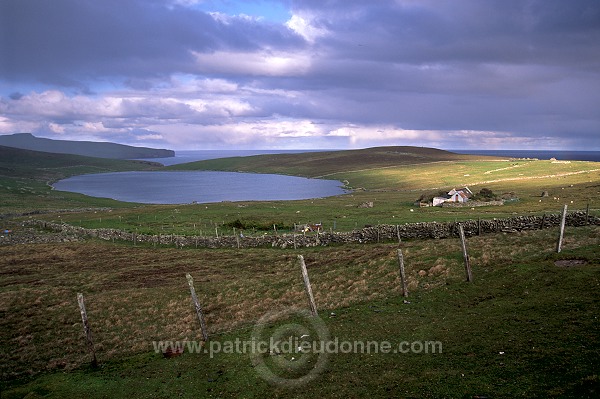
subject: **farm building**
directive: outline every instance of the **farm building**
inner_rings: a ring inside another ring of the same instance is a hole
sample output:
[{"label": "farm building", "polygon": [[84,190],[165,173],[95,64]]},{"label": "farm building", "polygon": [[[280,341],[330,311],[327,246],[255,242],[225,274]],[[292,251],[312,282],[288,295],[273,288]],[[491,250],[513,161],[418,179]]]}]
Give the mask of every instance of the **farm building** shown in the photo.
[{"label": "farm building", "polygon": [[440,206],[446,202],[453,202],[464,203],[468,201],[472,197],[473,193],[471,191],[467,186],[463,188],[455,189],[454,188],[447,193],[447,195],[433,198],[433,206]]}]

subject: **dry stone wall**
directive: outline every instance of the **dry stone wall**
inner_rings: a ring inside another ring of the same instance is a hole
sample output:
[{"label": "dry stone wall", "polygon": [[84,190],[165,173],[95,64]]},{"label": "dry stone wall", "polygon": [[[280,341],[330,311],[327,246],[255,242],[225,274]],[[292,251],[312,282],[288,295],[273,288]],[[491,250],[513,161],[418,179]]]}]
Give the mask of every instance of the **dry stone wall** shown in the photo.
[{"label": "dry stone wall", "polygon": [[455,208],[458,207],[472,207],[495,206],[503,206],[505,202],[501,200],[495,201],[475,201],[471,200],[465,203],[455,202],[444,202],[440,205],[443,207]]},{"label": "dry stone wall", "polygon": [[[380,225],[347,232],[327,232],[307,235],[293,234],[268,235],[252,237],[243,237],[229,236],[213,237],[170,235],[156,235],[140,234],[114,229],[89,229],[81,227],[38,220],[28,220],[23,223],[73,236],[88,237],[106,240],[116,240],[159,245],[172,245],[180,247],[227,248],[238,248],[274,247],[285,248],[322,246],[353,243],[370,243],[390,241],[397,241],[398,236],[402,239],[438,239],[458,236],[458,222],[428,222],[397,225]],[[459,222],[463,227],[466,237],[480,234],[503,232],[514,232],[559,226],[561,214],[550,214],[543,216],[520,216],[502,219],[486,220],[471,220]],[[593,216],[586,217],[586,212],[572,212],[567,215],[566,226],[582,226],[587,224],[600,225],[600,218]]]}]

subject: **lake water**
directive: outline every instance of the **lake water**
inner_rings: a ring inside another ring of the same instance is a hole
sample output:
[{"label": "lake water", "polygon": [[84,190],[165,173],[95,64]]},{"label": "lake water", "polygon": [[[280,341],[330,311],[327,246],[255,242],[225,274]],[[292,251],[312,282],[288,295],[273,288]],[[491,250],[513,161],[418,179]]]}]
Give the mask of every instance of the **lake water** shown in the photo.
[{"label": "lake water", "polygon": [[203,160],[231,157],[237,157],[270,154],[286,154],[312,152],[323,151],[331,151],[329,150],[192,150],[184,151],[176,150],[175,157],[165,158],[159,158],[145,159],[143,160],[158,162],[166,166]]},{"label": "lake water", "polygon": [[196,202],[205,203],[227,201],[290,200],[307,199],[339,195],[345,193],[341,182],[333,180],[312,179],[281,175],[223,172],[197,171],[158,171],[156,172],[126,172],[80,175],[56,182],[53,187],[58,190],[75,192],[96,197],[112,198],[120,201],[159,204],[176,204]]}]

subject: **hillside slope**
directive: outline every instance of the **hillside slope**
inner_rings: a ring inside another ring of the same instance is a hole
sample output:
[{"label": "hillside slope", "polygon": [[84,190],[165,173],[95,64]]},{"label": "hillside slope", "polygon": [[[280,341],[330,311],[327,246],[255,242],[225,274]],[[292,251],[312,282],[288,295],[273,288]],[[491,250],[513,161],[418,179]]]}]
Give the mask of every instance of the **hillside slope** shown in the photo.
[{"label": "hillside slope", "polygon": [[378,147],[356,150],[315,152],[288,154],[272,154],[244,157],[236,157],[208,160],[170,166],[166,169],[179,170],[214,170],[271,173],[306,176],[311,177],[321,177],[336,173],[366,169],[382,168],[403,165],[448,161],[483,159],[495,159],[490,157],[457,154],[442,150],[422,147],[394,146],[392,147]]},{"label": "hillside slope", "polygon": [[117,159],[154,158],[159,158],[172,157],[176,154],[171,150],[142,147],[138,147],[106,142],[77,141],[57,140],[36,137],[28,133],[19,133],[17,134],[0,136],[0,145],[5,146],[29,150],[63,154],[71,154],[95,157]]},{"label": "hillside slope", "polygon": [[0,176],[11,178],[22,178],[40,181],[54,180],[85,173],[96,173],[118,171],[143,170],[153,170],[163,166],[158,163],[143,161],[106,159],[67,154],[60,154],[36,151],[0,146]]}]

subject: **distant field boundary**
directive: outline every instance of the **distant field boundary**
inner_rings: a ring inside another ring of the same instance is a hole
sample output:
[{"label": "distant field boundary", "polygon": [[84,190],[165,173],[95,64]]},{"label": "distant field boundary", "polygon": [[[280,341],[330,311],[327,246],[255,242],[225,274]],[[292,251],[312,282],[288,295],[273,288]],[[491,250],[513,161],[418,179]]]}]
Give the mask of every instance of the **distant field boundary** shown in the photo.
[{"label": "distant field boundary", "polygon": [[107,207],[88,207],[86,208],[81,208],[59,209],[55,209],[39,210],[24,212],[19,212],[0,214],[0,219],[9,219],[18,217],[38,215],[46,214],[61,213],[87,212],[104,211],[112,211],[113,208]]},{"label": "distant field boundary", "polygon": [[[134,244],[173,245],[177,247],[224,248],[256,248],[260,247],[293,248],[362,243],[374,243],[404,239],[436,239],[458,237],[458,224],[462,225],[466,236],[471,236],[488,233],[515,232],[556,227],[560,225],[561,214],[548,214],[541,216],[520,216],[489,220],[470,220],[458,222],[426,222],[397,225],[380,225],[354,230],[350,232],[324,232],[305,235],[301,233],[244,237],[240,236],[226,235],[218,237],[173,235],[157,235],[141,234],[114,229],[90,229],[63,223],[56,223],[40,220],[28,220],[23,222],[23,226],[32,226],[60,233],[81,237],[96,238],[109,241],[126,241]],[[566,226],[600,225],[600,218],[581,211],[568,213],[566,220]]]}]

